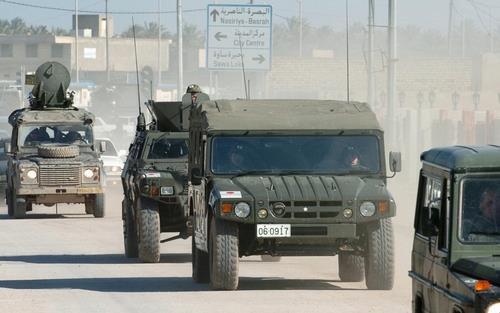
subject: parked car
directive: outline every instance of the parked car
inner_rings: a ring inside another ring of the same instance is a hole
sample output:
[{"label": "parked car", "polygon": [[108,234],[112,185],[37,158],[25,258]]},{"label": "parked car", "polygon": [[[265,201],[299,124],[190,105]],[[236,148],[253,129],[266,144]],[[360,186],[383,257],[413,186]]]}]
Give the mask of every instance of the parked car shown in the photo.
[{"label": "parked car", "polygon": [[118,153],[112,141],[108,138],[100,138],[96,139],[97,145],[100,146],[102,141],[106,143],[106,147],[105,151],[101,155],[101,159],[103,163],[103,166],[106,178],[106,182],[110,183],[115,185],[119,183],[124,164],[123,160]]}]

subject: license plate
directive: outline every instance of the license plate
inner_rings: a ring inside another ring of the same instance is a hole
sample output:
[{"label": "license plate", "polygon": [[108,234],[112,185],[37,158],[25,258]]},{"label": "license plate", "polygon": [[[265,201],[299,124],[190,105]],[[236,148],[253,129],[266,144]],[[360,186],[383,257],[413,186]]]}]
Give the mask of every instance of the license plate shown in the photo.
[{"label": "license plate", "polygon": [[256,228],[257,236],[258,237],[268,238],[281,237],[290,237],[291,235],[291,228],[290,224],[257,224],[257,230]]}]

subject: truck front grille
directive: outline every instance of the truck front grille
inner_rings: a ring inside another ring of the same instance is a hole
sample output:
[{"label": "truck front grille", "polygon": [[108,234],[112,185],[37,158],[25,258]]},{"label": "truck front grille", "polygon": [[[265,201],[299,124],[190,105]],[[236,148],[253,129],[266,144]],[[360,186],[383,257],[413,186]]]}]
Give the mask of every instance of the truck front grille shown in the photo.
[{"label": "truck front grille", "polygon": [[72,165],[58,165],[56,166],[46,166],[40,167],[40,174],[39,172],[40,180],[40,185],[51,186],[63,186],[72,185],[72,186],[81,184],[81,178],[80,167]]},{"label": "truck front grille", "polygon": [[[337,218],[342,209],[342,201],[336,200],[330,201],[281,201],[285,206],[285,211],[282,216],[278,216],[279,218],[288,219],[328,219]],[[270,202],[271,211],[273,206],[278,201]]]}]

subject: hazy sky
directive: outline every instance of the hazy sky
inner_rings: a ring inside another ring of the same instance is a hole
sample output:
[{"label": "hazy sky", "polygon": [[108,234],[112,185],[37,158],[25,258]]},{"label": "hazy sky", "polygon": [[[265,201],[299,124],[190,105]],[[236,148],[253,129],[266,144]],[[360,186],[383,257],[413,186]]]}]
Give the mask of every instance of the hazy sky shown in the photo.
[{"label": "hazy sky", "polygon": [[[75,0],[14,0],[10,1],[0,0],[1,19],[10,19],[18,16],[23,18],[28,24],[53,26],[69,29],[71,25],[71,12],[58,11],[53,9],[32,8],[14,3],[51,7],[74,10]],[[445,32],[448,26],[449,0],[397,0],[399,25],[415,25],[425,28],[433,28]],[[345,24],[345,0],[303,0],[303,17],[315,26],[330,25],[336,28],[342,28]],[[489,27],[491,22],[496,29],[500,20],[500,0],[454,0],[456,5],[455,15],[458,21],[465,17],[473,20],[484,27]],[[184,19],[204,29],[206,22],[206,8],[208,3],[217,3],[246,4],[250,1],[236,1],[182,0],[184,10],[201,9],[196,12],[185,12]],[[108,0],[108,10],[125,12],[156,11],[158,7],[158,0]],[[298,16],[298,0],[271,0],[265,1],[255,0],[254,4],[269,4],[273,6],[274,23],[282,21],[287,17]],[[349,0],[350,19],[351,23],[356,22],[366,23],[368,0]],[[115,33],[121,32],[131,24],[131,14],[113,14]],[[104,11],[105,0],[78,0],[80,10]],[[376,24],[385,24],[387,13],[387,0],[374,0],[376,5]],[[166,13],[161,15],[161,23],[168,28],[171,32],[175,32],[176,22],[176,13]],[[134,13],[136,23],[158,20],[156,15]],[[161,0],[161,11],[175,11],[176,5],[176,0]]]}]

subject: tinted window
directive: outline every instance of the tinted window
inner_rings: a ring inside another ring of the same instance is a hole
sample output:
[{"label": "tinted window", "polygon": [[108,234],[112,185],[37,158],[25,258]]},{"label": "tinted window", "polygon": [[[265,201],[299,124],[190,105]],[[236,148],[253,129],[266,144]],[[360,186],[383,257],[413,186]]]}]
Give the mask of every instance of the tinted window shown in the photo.
[{"label": "tinted window", "polygon": [[460,239],[464,241],[473,242],[500,242],[500,178],[470,178],[462,180],[461,197],[461,219],[460,224],[461,226]]},{"label": "tinted window", "polygon": [[381,170],[380,164],[378,138],[374,136],[227,136],[214,138],[212,144],[212,159],[211,168],[214,173],[223,174],[229,174],[250,171],[279,173],[284,172],[324,173],[339,174],[359,173],[364,174],[377,173]]},{"label": "tinted window", "polygon": [[187,157],[188,153],[188,145],[186,139],[159,138],[153,140],[149,151],[147,159],[170,159],[183,158]]},{"label": "tinted window", "polygon": [[42,143],[56,143],[79,144],[92,144],[92,136],[91,127],[84,125],[54,125],[50,126],[40,125],[26,125],[19,128],[18,144],[21,146],[36,146]]}]

